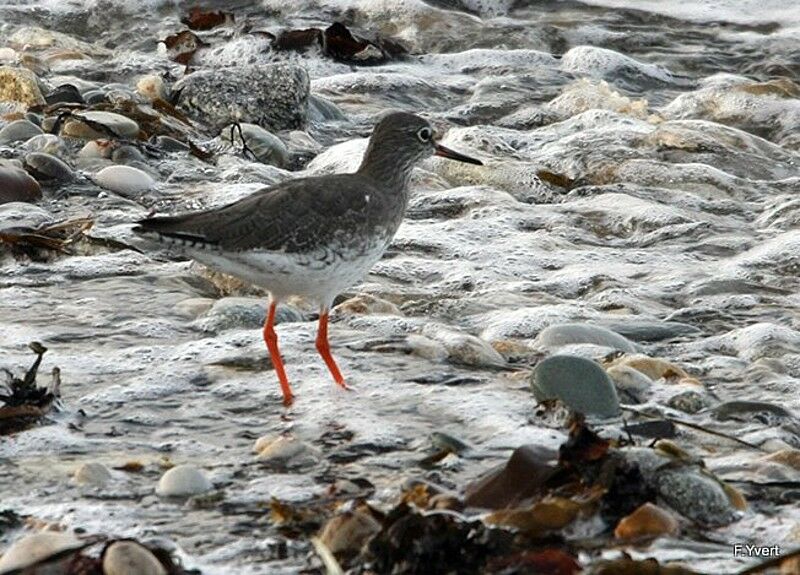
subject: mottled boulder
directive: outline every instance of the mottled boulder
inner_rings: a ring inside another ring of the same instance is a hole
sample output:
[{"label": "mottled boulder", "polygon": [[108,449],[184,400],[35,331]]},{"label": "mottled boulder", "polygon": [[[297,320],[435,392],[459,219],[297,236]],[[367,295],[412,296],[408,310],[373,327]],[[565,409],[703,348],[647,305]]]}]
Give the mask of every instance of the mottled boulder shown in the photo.
[{"label": "mottled boulder", "polygon": [[309,80],[307,72],[302,67],[280,63],[198,71],[183,78],[175,84],[174,90],[178,95],[178,106],[194,118],[218,131],[235,121],[255,124],[272,131],[304,128],[308,112]]},{"label": "mottled boulder", "polygon": [[35,74],[26,68],[6,66],[0,66],[0,101],[16,101],[28,106],[46,103],[39,88]]}]

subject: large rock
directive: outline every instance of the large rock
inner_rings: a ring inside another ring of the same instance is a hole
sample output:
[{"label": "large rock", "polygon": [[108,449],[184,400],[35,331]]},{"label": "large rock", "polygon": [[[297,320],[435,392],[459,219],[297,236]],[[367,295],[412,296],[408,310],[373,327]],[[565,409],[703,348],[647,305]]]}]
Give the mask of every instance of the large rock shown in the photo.
[{"label": "large rock", "polygon": [[602,367],[593,361],[578,356],[558,355],[547,358],[537,365],[533,373],[531,384],[534,396],[538,402],[553,399],[558,399],[575,411],[588,415],[596,415],[600,417],[613,417],[620,413],[619,402],[615,387]]},{"label": "large rock", "polygon": [[43,197],[39,183],[22,169],[9,166],[0,166],[0,204],[12,202],[33,202]]},{"label": "large rock", "polygon": [[[46,531],[25,536],[14,543],[0,558],[0,574],[17,570],[21,570],[38,562],[66,550],[80,547],[82,543],[71,534]],[[65,557],[64,562],[69,561]]]},{"label": "large rock", "polygon": [[35,74],[26,68],[5,66],[0,66],[0,101],[16,101],[28,106],[46,103],[39,88]]},{"label": "large rock", "polygon": [[273,131],[303,128],[306,122],[308,109],[309,83],[308,73],[301,66],[281,64],[247,65],[241,67],[198,71],[185,77],[175,84],[174,91],[179,94],[177,105],[202,124],[207,125],[218,131],[235,121],[251,123]]},{"label": "large rock", "polygon": [[622,450],[626,460],[637,464],[645,481],[676,511],[685,517],[703,526],[716,527],[730,524],[741,517],[742,507],[746,505],[736,492],[704,468],[697,465],[690,464],[664,452],[655,449],[634,447]]}]

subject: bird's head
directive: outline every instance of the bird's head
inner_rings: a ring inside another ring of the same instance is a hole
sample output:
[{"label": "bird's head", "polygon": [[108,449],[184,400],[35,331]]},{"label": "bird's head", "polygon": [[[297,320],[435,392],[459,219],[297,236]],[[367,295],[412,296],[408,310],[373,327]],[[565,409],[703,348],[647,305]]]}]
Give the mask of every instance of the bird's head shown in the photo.
[{"label": "bird's head", "polygon": [[405,112],[393,112],[383,117],[374,128],[361,169],[385,169],[391,164],[402,172],[408,173],[412,167],[420,161],[433,155],[482,166],[480,161],[445,147],[438,142],[439,135],[429,121],[416,115]]}]

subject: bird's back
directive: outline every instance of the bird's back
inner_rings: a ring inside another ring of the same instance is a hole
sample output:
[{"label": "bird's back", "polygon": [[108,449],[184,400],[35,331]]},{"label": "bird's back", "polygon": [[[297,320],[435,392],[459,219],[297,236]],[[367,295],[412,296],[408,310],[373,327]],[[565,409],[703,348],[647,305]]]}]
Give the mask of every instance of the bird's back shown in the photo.
[{"label": "bird's back", "polygon": [[338,174],[295,179],[260,190],[231,204],[217,208],[173,216],[148,218],[140,221],[135,231],[144,234],[154,234],[177,243],[234,252],[253,249],[294,253],[310,252],[323,245],[359,242],[360,238],[381,234],[393,235],[402,218],[405,206],[404,198],[380,188],[370,179],[357,174]]}]

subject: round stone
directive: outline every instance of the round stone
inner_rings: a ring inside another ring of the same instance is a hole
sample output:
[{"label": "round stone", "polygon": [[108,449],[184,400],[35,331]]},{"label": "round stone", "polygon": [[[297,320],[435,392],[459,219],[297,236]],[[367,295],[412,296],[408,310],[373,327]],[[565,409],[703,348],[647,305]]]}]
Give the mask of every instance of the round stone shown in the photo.
[{"label": "round stone", "polygon": [[41,128],[28,120],[21,119],[9,123],[0,130],[0,145],[5,145],[16,142],[22,141],[26,141],[33,137],[43,133]]},{"label": "round stone", "polygon": [[601,417],[613,417],[620,413],[619,401],[614,385],[602,367],[593,361],[576,356],[564,355],[556,355],[548,358],[537,365],[533,373],[531,384],[534,397],[540,402],[552,399],[558,399],[575,411],[588,415],[595,415]]},{"label": "round stone", "polygon": [[213,485],[203,472],[191,464],[183,464],[172,468],[165,473],[161,478],[156,489],[156,493],[161,496],[170,497],[192,496],[204,493],[213,489]]},{"label": "round stone", "polygon": [[242,137],[248,148],[259,162],[280,167],[284,167],[288,161],[288,149],[281,139],[258,125],[247,123],[240,123],[241,135],[239,129],[232,125],[222,129],[221,137],[237,146],[242,147]]},{"label": "round stone", "polygon": [[41,189],[39,183],[22,169],[8,166],[0,166],[0,204],[12,202],[34,202],[42,197]]},{"label": "round stone", "polygon": [[624,365],[615,365],[608,368],[607,373],[613,381],[623,403],[641,403],[645,402],[653,384],[652,380],[639,371],[631,367]]},{"label": "round stone", "polygon": [[[136,122],[122,115],[111,112],[99,111],[87,111],[73,114],[77,117],[66,121],[62,129],[62,135],[76,138],[87,139],[107,138],[112,135],[122,138],[135,138],[139,132],[139,127]],[[94,124],[99,124],[106,128],[108,132],[101,129],[96,129],[80,119],[84,119]]]},{"label": "round stone", "polygon": [[154,555],[145,547],[133,541],[118,541],[113,543],[107,548],[103,558],[102,566],[104,575],[166,575],[167,571]]},{"label": "round stone", "polygon": [[258,454],[257,459],[262,462],[277,466],[292,468],[306,467],[316,464],[320,458],[320,453],[318,449],[296,438],[283,436],[277,437],[264,436],[257,440],[253,450]]},{"label": "round stone", "polygon": [[152,74],[141,77],[137,82],[136,89],[139,94],[151,101],[158,100],[166,100],[168,95],[166,87],[163,79],[160,75]]},{"label": "round stone", "polygon": [[101,486],[111,481],[112,477],[110,472],[106,466],[100,463],[93,462],[82,464],[75,472],[73,476],[74,481],[79,484]]},{"label": "round stone", "polygon": [[367,294],[359,294],[344,301],[335,306],[330,313],[333,315],[359,315],[386,314],[402,316],[403,314],[395,304],[389,301]]},{"label": "round stone", "polygon": [[555,349],[566,345],[587,343],[607,347],[628,353],[633,353],[637,351],[636,346],[626,338],[604,327],[589,324],[573,323],[566,323],[549,326],[540,332],[535,341],[535,345],[548,349]]},{"label": "round stone", "polygon": [[149,174],[135,167],[123,165],[114,165],[101,169],[94,177],[95,183],[101,187],[110,190],[123,196],[134,196],[151,190],[155,185],[155,181]]},{"label": "round stone", "polygon": [[499,367],[505,365],[505,360],[489,343],[475,336],[432,324],[423,327],[422,335],[442,344],[448,354],[448,359],[451,363],[479,367]]},{"label": "round stone", "polygon": [[[218,332],[230,329],[245,328],[259,328],[263,326],[266,319],[267,302],[262,298],[232,297],[226,297],[216,301],[208,312],[198,323],[200,328],[209,332]],[[275,324],[302,321],[303,317],[299,310],[290,305],[284,304],[279,304],[276,310]]]},{"label": "round stone", "polygon": [[27,169],[43,182],[68,182],[74,180],[74,173],[71,167],[62,160],[54,155],[43,152],[32,152],[25,156],[25,164]]}]

